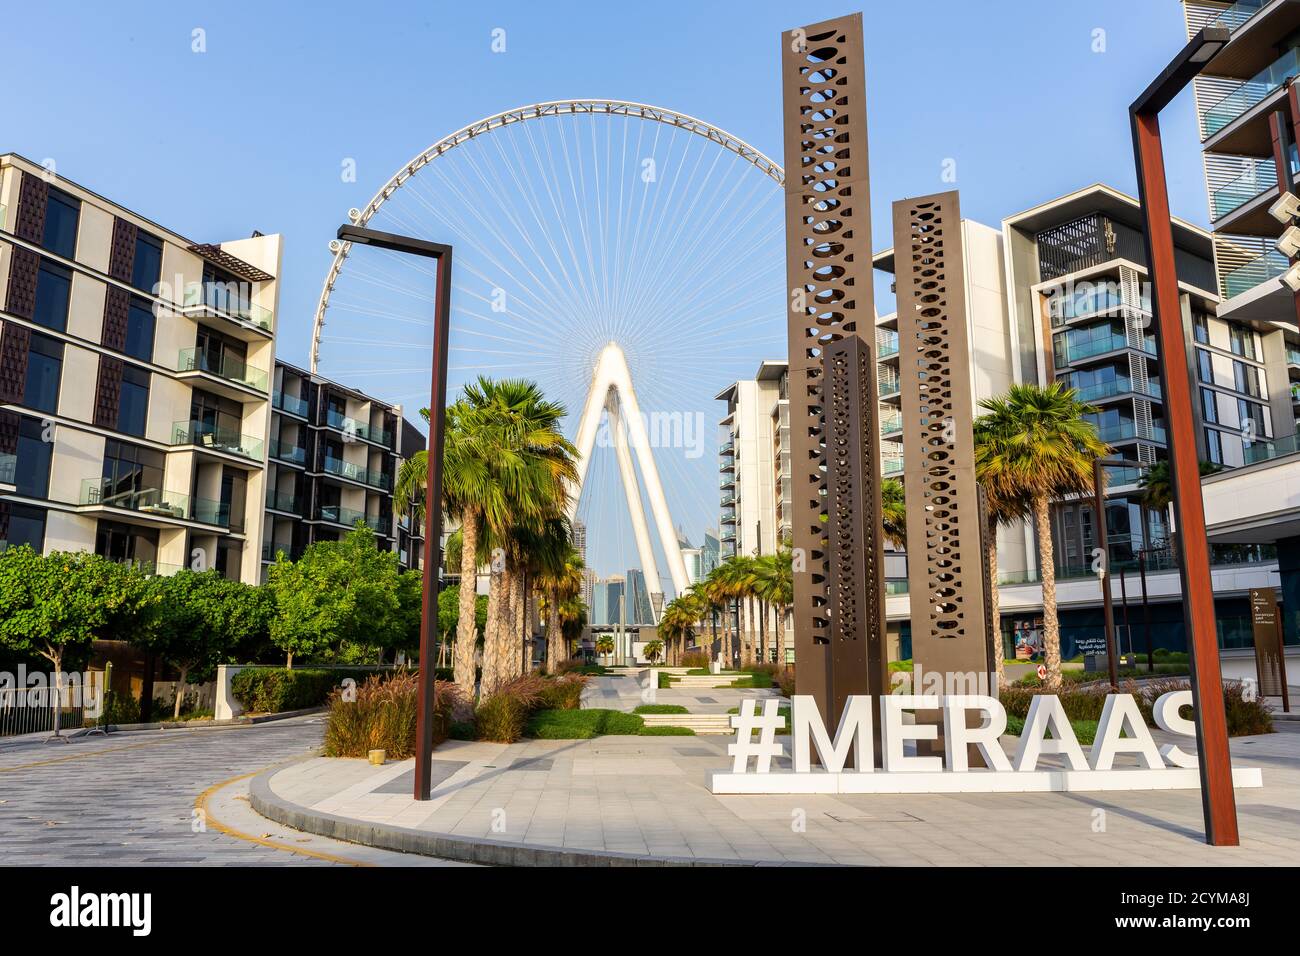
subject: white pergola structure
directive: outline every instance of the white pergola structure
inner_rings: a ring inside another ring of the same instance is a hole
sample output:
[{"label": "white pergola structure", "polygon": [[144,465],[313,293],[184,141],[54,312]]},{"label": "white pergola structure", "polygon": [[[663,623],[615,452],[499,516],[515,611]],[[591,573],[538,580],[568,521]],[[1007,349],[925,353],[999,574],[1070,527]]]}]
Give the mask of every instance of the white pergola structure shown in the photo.
[{"label": "white pergola structure", "polygon": [[664,593],[649,533],[639,485],[632,458],[633,450],[640,466],[661,547],[664,553],[675,592],[679,595],[689,586],[687,572],[652,451],[645,420],[641,415],[624,352],[616,343],[612,342],[602,350],[593,373],[592,383],[581,415],[575,444],[579,452],[577,488],[571,498],[571,519],[576,514],[588,465],[594,449],[603,409],[607,414],[609,434],[616,454],[640,560],[656,624],[662,608]]}]

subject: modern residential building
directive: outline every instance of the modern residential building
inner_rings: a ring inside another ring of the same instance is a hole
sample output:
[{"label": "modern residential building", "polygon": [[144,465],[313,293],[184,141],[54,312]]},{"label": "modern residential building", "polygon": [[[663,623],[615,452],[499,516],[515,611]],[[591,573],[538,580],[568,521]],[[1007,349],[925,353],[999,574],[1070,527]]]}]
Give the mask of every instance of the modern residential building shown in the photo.
[{"label": "modern residential building", "polygon": [[0,540],[51,550],[91,550],[117,560],[147,563],[158,569],[214,567],[227,577],[255,583],[259,576],[281,239],[262,235],[218,243],[196,243],[18,155],[0,155]]},{"label": "modern residential building", "polygon": [[626,622],[635,625],[653,625],[655,621],[654,615],[644,573],[639,569],[628,569],[625,577],[626,587]]},{"label": "modern residential building", "polygon": [[611,626],[626,622],[625,611],[625,580],[622,576],[614,575],[596,582],[593,593],[593,600],[589,616],[590,626]]},{"label": "modern residential building", "polygon": [[719,423],[725,435],[720,446],[720,513],[722,557],[773,553],[779,540],[775,501],[777,472],[775,462],[781,459],[776,443],[781,435],[779,408],[784,396],[781,390],[788,367],[788,362],[772,360],[761,363],[754,379],[734,382],[715,397],[726,404],[726,413]]},{"label": "modern residential building", "polygon": [[718,565],[720,546],[718,528],[705,530],[702,545],[698,547],[693,546],[682,530],[678,529],[679,543],[686,567],[689,584],[694,584],[702,580]]},{"label": "modern residential building", "polygon": [[401,417],[401,409],[279,360],[275,365],[267,456],[266,533],[261,556],[264,563],[274,562],[278,551],[296,559],[312,542],[337,540],[361,521],[375,533],[381,549],[398,551],[406,568],[419,568],[423,535],[408,523],[395,523],[392,505],[392,485],[402,458],[424,447],[423,435]]}]

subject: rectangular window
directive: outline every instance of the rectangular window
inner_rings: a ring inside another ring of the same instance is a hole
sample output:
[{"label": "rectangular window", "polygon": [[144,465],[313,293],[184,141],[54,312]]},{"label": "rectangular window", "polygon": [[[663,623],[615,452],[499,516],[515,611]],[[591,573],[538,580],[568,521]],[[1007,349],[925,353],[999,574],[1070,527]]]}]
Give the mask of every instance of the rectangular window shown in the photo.
[{"label": "rectangular window", "polygon": [[30,341],[23,404],[32,409],[57,414],[58,408],[61,374],[64,350],[64,343],[54,338],[33,332],[30,337]]},{"label": "rectangular window", "polygon": [[1242,399],[1238,399],[1237,404],[1238,408],[1239,422],[1244,430],[1248,425],[1252,430],[1253,440],[1262,439],[1269,437],[1263,405]]},{"label": "rectangular window", "polygon": [[165,455],[161,451],[111,439],[106,441],[102,473],[105,489],[104,498],[148,492],[158,492],[162,490]]},{"label": "rectangular window", "polygon": [[1234,383],[1237,391],[1241,392],[1254,397],[1262,397],[1263,391],[1260,371],[1257,367],[1234,361]]},{"label": "rectangular window", "polygon": [[112,521],[100,520],[97,527],[95,553],[116,562],[132,564],[137,563],[156,564],[159,536],[157,530],[147,529]]},{"label": "rectangular window", "polygon": [[9,506],[9,518],[7,540],[11,547],[28,545],[39,553],[43,552],[46,520],[46,512],[42,509],[14,503]]},{"label": "rectangular window", "polygon": [[1205,383],[1213,384],[1214,380],[1212,362],[1208,351],[1201,349],[1197,349],[1198,374],[1199,380]]},{"label": "rectangular window", "polygon": [[1209,344],[1208,320],[1206,315],[1197,313],[1194,317],[1194,335],[1196,343]]},{"label": "rectangular window", "polygon": [[1247,358],[1256,359],[1255,339],[1254,334],[1250,329],[1235,324],[1230,326],[1230,347],[1232,352]]},{"label": "rectangular window", "polygon": [[137,297],[132,297],[129,310],[124,350],[126,354],[143,361],[152,361],[155,329],[155,317],[153,307],[149,300]]},{"label": "rectangular window", "polygon": [[131,365],[127,365],[123,368],[117,430],[127,434],[143,437],[146,428],[151,374],[144,370]]},{"label": "rectangular window", "polygon": [[59,189],[50,188],[48,193],[42,245],[47,250],[68,259],[74,258],[80,209],[80,201]]},{"label": "rectangular window", "polygon": [[72,279],[71,271],[51,261],[42,260],[38,271],[33,321],[45,327],[59,331],[66,331]]},{"label": "rectangular window", "polygon": [[1204,421],[1208,423],[1218,423],[1218,415],[1216,393],[1209,389],[1200,388]]},{"label": "rectangular window", "polygon": [[53,448],[53,442],[45,440],[44,428],[40,419],[23,417],[20,422],[17,449],[17,466],[16,475],[17,493],[22,496],[47,499]]},{"label": "rectangular window", "polygon": [[133,264],[131,284],[140,291],[153,294],[161,277],[162,263],[162,241],[140,230],[137,234]]},{"label": "rectangular window", "polygon": [[1219,432],[1214,429],[1205,429],[1208,460],[1216,464],[1223,464],[1224,462]]}]

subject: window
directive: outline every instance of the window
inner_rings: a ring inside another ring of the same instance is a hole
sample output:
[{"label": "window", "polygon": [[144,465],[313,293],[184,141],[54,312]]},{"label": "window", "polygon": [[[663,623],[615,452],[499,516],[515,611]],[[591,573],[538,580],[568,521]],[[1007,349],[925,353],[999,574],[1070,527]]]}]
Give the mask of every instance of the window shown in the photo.
[{"label": "window", "polygon": [[152,361],[154,341],[155,317],[152,305],[147,299],[132,297],[129,310],[124,350],[126,354],[143,361]]},{"label": "window", "polygon": [[1247,358],[1256,359],[1255,338],[1254,334],[1250,329],[1235,324],[1230,326],[1230,347],[1232,352]]},{"label": "window", "polygon": [[247,491],[247,481],[245,473],[229,468],[223,468],[220,501],[223,511],[229,515],[229,526],[232,531],[239,532],[244,531],[244,517],[246,509]]},{"label": "window", "polygon": [[1234,381],[1236,390],[1254,397],[1263,397],[1262,375],[1257,367],[1234,361],[1233,365],[1234,371]]},{"label": "window", "polygon": [[17,464],[16,475],[17,493],[23,496],[43,499],[47,497],[53,448],[53,441],[47,441],[41,420],[24,416],[20,422],[17,449]]},{"label": "window", "polygon": [[158,548],[158,534],[156,530],[142,528],[112,521],[100,520],[97,528],[95,553],[118,563],[156,563]]},{"label": "window", "polygon": [[204,266],[203,281],[205,302],[210,306],[231,316],[242,317],[248,315],[251,298],[251,284],[239,279],[230,273],[209,264]]},{"label": "window", "polygon": [[1218,423],[1218,417],[1216,393],[1209,389],[1200,389],[1201,396],[1203,417],[1206,422],[1211,423]]},{"label": "window", "polygon": [[215,435],[218,442],[237,442],[242,425],[242,406],[237,402],[196,389],[192,394],[191,417],[196,435]]},{"label": "window", "polygon": [[226,337],[217,332],[201,325],[197,332],[196,349],[198,368],[228,377],[242,377],[245,373],[246,346],[241,342]]},{"label": "window", "polygon": [[68,194],[56,188],[50,188],[47,201],[42,245],[46,250],[69,259],[74,258],[80,209],[80,201]]},{"label": "window", "polygon": [[1195,342],[1203,344],[1209,344],[1209,339],[1208,320],[1206,315],[1202,314],[1196,314],[1193,319]]},{"label": "window", "polygon": [[48,328],[59,331],[66,331],[72,278],[69,270],[49,260],[42,260],[38,271],[33,321]]},{"label": "window", "polygon": [[1216,464],[1224,464],[1223,454],[1219,432],[1214,429],[1205,429],[1207,452],[1208,460]]},{"label": "window", "polygon": [[145,433],[149,400],[150,374],[146,371],[132,365],[127,365],[123,368],[117,430],[130,435],[141,436]]},{"label": "window", "polygon": [[31,409],[57,414],[64,347],[62,341],[37,333],[31,333],[23,404]]},{"label": "window", "polygon": [[1200,381],[1211,384],[1214,382],[1213,368],[1210,355],[1208,351],[1201,349],[1197,349],[1198,375]]},{"label": "window", "polygon": [[9,520],[6,540],[10,546],[30,545],[38,553],[43,551],[45,534],[46,512],[42,509],[14,503],[9,505]]},{"label": "window", "polygon": [[1269,429],[1267,428],[1264,407],[1260,404],[1239,398],[1237,402],[1239,419],[1243,436],[1247,433],[1246,429],[1251,429],[1250,433],[1252,440],[1263,439],[1269,437]]},{"label": "window", "polygon": [[242,545],[240,541],[227,538],[218,538],[215,568],[224,579],[235,581],[240,580],[240,576],[242,561]]},{"label": "window", "polygon": [[102,474],[104,481],[104,500],[150,492],[160,492],[162,488],[165,456],[164,452],[110,439],[106,441]]},{"label": "window", "polygon": [[132,273],[131,284],[142,292],[153,293],[161,277],[162,263],[162,244],[160,240],[149,234],[141,231],[137,233]]}]

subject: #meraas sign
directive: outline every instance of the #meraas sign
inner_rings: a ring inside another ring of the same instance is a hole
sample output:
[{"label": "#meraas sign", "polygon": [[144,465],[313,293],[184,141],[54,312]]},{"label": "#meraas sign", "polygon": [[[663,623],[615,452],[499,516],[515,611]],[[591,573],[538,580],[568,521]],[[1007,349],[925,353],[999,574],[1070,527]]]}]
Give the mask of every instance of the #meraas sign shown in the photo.
[{"label": "#meraas sign", "polygon": [[[1085,756],[1058,696],[1035,695],[1013,756],[1008,756],[998,739],[1006,733],[1007,714],[999,699],[985,695],[889,695],[880,697],[877,709],[869,696],[849,696],[833,737],[824,725],[812,696],[793,696],[791,713],[792,771],[772,771],[772,759],[786,754],[776,732],[784,725],[775,700],[746,699],[731,724],[738,732],[727,753],[734,759],[731,771],[711,774],[710,789],[717,794],[1023,792],[1200,788],[1196,755],[1172,743],[1157,747],[1132,694],[1108,694],[1090,755]],[[1190,690],[1168,692],[1156,700],[1152,713],[1160,730],[1194,739],[1194,723],[1180,716],[1180,709],[1193,704]],[[945,756],[907,754],[907,742],[938,739],[938,725],[906,723],[903,715],[914,710],[939,710],[943,714]],[[1236,787],[1261,787],[1263,778],[1258,768],[1235,768],[1232,775]],[[881,769],[875,769],[873,734],[875,720],[880,720]],[[967,758],[970,746],[978,749],[986,767],[972,769]],[[1114,767],[1118,755],[1134,755],[1139,766]],[[1043,755],[1060,756],[1063,766],[1039,767]]]}]

